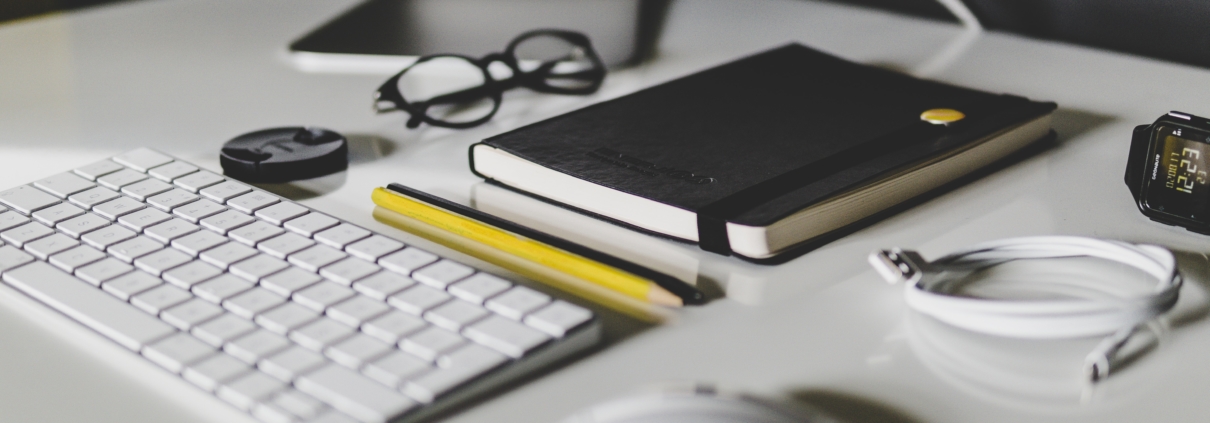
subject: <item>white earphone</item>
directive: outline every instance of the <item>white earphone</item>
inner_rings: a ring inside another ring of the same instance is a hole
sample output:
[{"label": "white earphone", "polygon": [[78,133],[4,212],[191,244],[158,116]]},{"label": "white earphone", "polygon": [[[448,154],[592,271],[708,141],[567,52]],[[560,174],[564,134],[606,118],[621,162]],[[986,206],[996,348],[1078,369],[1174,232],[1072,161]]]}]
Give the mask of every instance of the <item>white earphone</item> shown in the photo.
[{"label": "white earphone", "polygon": [[[1172,253],[1162,247],[1071,236],[1040,236],[1007,239],[978,244],[929,262],[915,252],[897,249],[874,251],[869,257],[870,264],[890,283],[905,282],[905,301],[915,310],[952,325],[974,331],[1006,337],[1045,339],[1108,335],[1085,359],[1085,372],[1093,382],[1106,378],[1116,354],[1140,325],[1170,310],[1177,301],[1182,280]],[[1097,285],[1080,285],[1084,289],[1100,290],[1107,294],[1096,300],[1001,301],[949,295],[957,274],[982,269],[1012,260],[1058,258],[1093,257],[1125,264],[1143,271],[1158,280],[1154,290],[1144,296],[1124,297]]]}]

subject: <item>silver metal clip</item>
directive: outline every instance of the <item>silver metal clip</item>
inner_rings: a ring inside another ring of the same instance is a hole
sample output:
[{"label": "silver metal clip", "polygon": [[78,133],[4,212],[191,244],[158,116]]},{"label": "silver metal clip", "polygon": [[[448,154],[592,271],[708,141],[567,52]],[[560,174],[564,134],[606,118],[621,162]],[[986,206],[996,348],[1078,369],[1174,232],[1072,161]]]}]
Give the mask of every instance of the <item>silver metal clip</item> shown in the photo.
[{"label": "silver metal clip", "polygon": [[888,250],[875,250],[869,255],[868,260],[871,265],[888,283],[893,284],[900,282],[915,284],[921,280],[925,273],[931,271],[931,266],[921,255],[914,251],[904,250],[897,247]]}]

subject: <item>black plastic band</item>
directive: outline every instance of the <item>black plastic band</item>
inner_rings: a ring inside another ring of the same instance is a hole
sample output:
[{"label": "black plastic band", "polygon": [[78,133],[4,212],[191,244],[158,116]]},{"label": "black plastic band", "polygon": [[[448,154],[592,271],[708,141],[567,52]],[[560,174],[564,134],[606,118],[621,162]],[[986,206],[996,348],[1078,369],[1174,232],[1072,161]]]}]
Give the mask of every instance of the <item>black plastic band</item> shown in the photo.
[{"label": "black plastic band", "polygon": [[726,255],[732,254],[726,226],[727,221],[745,212],[806,185],[817,181],[858,163],[873,159],[882,154],[869,154],[871,150],[889,152],[912,145],[935,136],[943,131],[943,126],[920,122],[873,140],[859,144],[741,190],[701,208],[697,212],[699,246],[704,250]]}]

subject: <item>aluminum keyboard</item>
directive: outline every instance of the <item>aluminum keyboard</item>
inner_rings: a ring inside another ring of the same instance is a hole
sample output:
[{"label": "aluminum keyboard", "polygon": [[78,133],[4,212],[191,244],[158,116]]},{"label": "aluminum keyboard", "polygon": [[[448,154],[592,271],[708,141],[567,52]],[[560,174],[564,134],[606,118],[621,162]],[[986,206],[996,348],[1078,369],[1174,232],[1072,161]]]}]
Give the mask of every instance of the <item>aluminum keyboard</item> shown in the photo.
[{"label": "aluminum keyboard", "polygon": [[0,192],[0,272],[4,282],[264,422],[377,422],[422,419],[546,363],[587,348],[598,340],[599,325],[590,311],[354,225],[146,148]]}]

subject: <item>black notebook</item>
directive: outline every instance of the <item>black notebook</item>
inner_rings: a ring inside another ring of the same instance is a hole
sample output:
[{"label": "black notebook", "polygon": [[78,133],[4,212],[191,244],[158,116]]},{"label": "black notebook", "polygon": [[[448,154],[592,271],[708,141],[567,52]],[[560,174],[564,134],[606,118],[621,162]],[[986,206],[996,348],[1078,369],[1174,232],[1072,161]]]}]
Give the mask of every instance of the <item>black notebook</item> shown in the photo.
[{"label": "black notebook", "polygon": [[[1054,104],[953,86],[848,61],[793,43],[489,138],[470,147],[471,170],[485,179],[629,226],[700,244],[703,249],[762,261],[848,226],[943,185],[1048,136]],[[940,108],[957,110],[966,117],[949,125],[922,121],[922,112]]]}]

